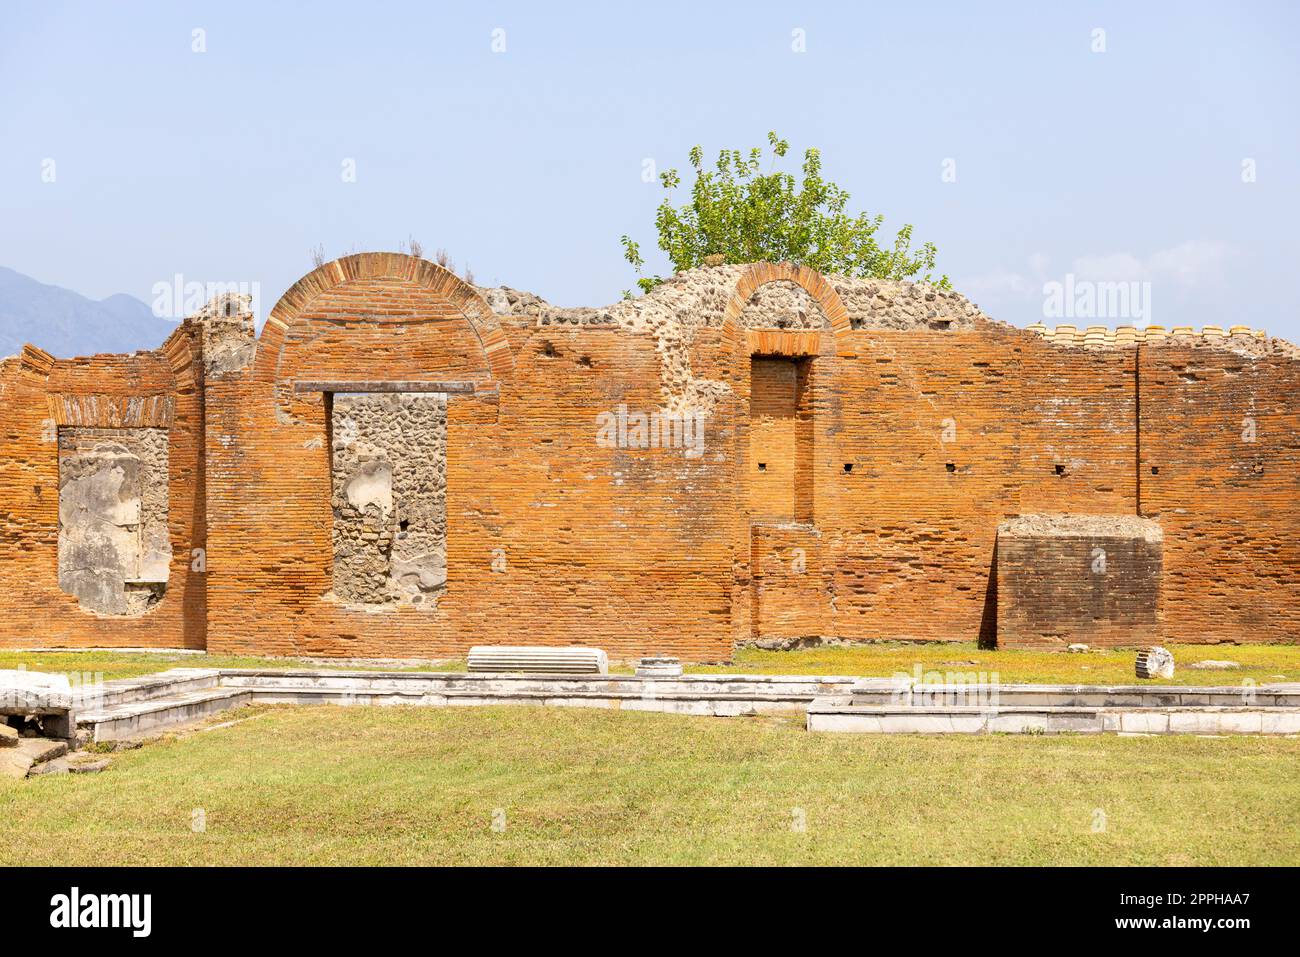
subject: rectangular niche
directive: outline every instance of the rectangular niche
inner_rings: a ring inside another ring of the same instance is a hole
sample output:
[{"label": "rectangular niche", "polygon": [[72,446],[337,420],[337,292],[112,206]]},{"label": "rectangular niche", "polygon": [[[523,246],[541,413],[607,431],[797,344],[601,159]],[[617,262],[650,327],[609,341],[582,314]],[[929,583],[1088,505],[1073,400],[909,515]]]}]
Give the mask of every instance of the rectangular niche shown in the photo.
[{"label": "rectangular niche", "polygon": [[342,602],[365,606],[433,608],[446,583],[446,481],[447,397],[443,393],[333,393],[330,402],[333,566],[333,595]]},{"label": "rectangular niche", "polygon": [[750,440],[748,472],[752,520],[771,523],[794,522],[806,523],[812,521],[812,464],[813,434],[809,384],[812,359],[802,358],[753,356],[751,362],[749,434]]},{"label": "rectangular niche", "polygon": [[100,614],[120,616],[140,615],[161,600],[166,588],[172,556],[168,528],[168,432],[161,428],[114,428],[62,427],[58,433],[59,489],[58,579],[61,590],[77,597],[80,607]]}]

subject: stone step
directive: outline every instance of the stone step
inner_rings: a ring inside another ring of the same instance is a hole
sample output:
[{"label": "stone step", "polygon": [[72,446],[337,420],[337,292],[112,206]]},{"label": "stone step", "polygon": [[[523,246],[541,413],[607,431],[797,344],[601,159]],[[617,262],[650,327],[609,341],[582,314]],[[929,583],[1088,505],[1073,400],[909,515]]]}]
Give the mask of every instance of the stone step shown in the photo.
[{"label": "stone step", "polygon": [[853,704],[868,706],[973,706],[1022,706],[1114,708],[1170,708],[1193,707],[1260,708],[1281,707],[1300,708],[1300,685],[1290,684],[1202,687],[1188,686],[1105,686],[982,684],[862,684],[854,685],[851,692]]},{"label": "stone step", "polygon": [[218,687],[220,673],[219,669],[175,668],[163,672],[132,678],[111,680],[104,682],[101,693],[80,707],[84,710],[92,709],[99,711],[125,704],[168,697],[188,692]]},{"label": "stone step", "polygon": [[1058,733],[1217,734],[1300,734],[1300,708],[1262,707],[1251,708],[1202,706],[1129,708],[1016,705],[1001,705],[989,707],[870,706],[852,703],[845,697],[815,700],[807,710],[807,730],[866,733]]},{"label": "stone step", "polygon": [[252,694],[245,688],[211,688],[186,691],[169,697],[145,699],[116,705],[100,710],[84,712],[78,715],[78,726],[92,730],[95,741],[105,741],[134,736],[149,731],[194,721],[215,713],[249,703]]},{"label": "stone step", "polygon": [[624,675],[537,675],[477,674],[446,672],[382,672],[228,669],[221,672],[220,686],[256,688],[266,686],[328,691],[430,693],[461,691],[493,696],[521,692],[636,695],[695,694],[733,697],[751,695],[780,695],[809,702],[819,695],[848,692],[856,680],[850,677],[703,675],[656,677]]},{"label": "stone step", "polygon": [[810,700],[807,696],[775,693],[720,694],[715,692],[676,692],[589,690],[580,691],[549,688],[495,690],[488,688],[448,688],[437,690],[403,689],[355,689],[318,687],[312,688],[264,683],[246,689],[257,703],[299,704],[450,706],[470,706],[511,704],[558,707],[586,707],[699,715],[728,716],[767,713],[804,713]]}]

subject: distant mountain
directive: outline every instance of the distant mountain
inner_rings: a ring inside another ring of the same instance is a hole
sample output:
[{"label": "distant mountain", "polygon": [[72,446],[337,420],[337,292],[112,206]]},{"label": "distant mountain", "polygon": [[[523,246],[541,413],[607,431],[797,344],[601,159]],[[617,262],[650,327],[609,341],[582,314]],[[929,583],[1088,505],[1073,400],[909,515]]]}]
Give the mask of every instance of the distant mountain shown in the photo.
[{"label": "distant mountain", "polygon": [[40,282],[8,268],[0,267],[0,358],[20,352],[24,344],[29,342],[60,358],[107,352],[128,352],[157,348],[176,327],[176,323],[155,317],[147,303],[125,294],[116,294],[99,301],[92,300],[70,290]]}]

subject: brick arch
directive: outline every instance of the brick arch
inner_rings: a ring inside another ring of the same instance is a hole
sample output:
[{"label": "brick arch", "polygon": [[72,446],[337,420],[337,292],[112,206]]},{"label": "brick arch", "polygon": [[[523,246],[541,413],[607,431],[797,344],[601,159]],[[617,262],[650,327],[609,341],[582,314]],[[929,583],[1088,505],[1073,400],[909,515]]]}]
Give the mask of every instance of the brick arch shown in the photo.
[{"label": "brick arch", "polygon": [[486,363],[493,376],[499,379],[509,376],[514,366],[513,354],[507,337],[496,316],[483,298],[473,287],[445,268],[423,259],[398,253],[367,252],[345,256],[320,266],[300,279],[282,295],[269,314],[258,341],[257,362],[273,361],[277,364],[285,346],[286,334],[293,326],[305,321],[301,316],[317,297],[351,281],[373,279],[399,279],[430,290],[446,298],[471,325],[483,350]]},{"label": "brick arch", "polygon": [[745,306],[758,288],[769,283],[784,281],[792,282],[804,289],[820,306],[830,324],[830,330],[840,344],[851,331],[851,324],[846,309],[836,291],[821,273],[806,266],[783,263],[757,263],[748,267],[740,277],[724,310],[723,327],[728,338],[741,338],[739,318]]},{"label": "brick arch", "polygon": [[179,392],[191,391],[196,385],[193,346],[191,341],[188,337],[173,333],[164,343],[161,349],[173,373],[175,389]]}]

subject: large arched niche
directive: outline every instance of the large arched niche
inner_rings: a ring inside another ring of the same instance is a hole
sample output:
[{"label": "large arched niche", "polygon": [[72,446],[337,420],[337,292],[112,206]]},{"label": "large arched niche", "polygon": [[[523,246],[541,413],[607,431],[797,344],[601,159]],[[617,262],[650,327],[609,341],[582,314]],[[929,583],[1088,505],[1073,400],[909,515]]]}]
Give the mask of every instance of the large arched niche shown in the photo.
[{"label": "large arched niche", "polygon": [[748,338],[745,330],[740,323],[740,316],[758,288],[771,283],[790,282],[802,288],[820,307],[829,325],[829,330],[835,338],[837,351],[841,354],[851,354],[849,343],[851,324],[845,307],[838,294],[822,274],[808,267],[786,263],[756,263],[747,268],[739,277],[724,309],[722,326],[725,340],[744,344]]},{"label": "large arched niche", "polygon": [[470,380],[480,388],[508,377],[515,367],[510,344],[494,313],[476,289],[443,267],[405,254],[372,252],[347,256],[322,265],[297,281],[279,300],[269,314],[258,341],[253,377],[273,384],[277,411],[291,419],[300,419],[300,403],[319,403],[319,395],[294,395],[294,381],[303,379],[356,380]]}]

